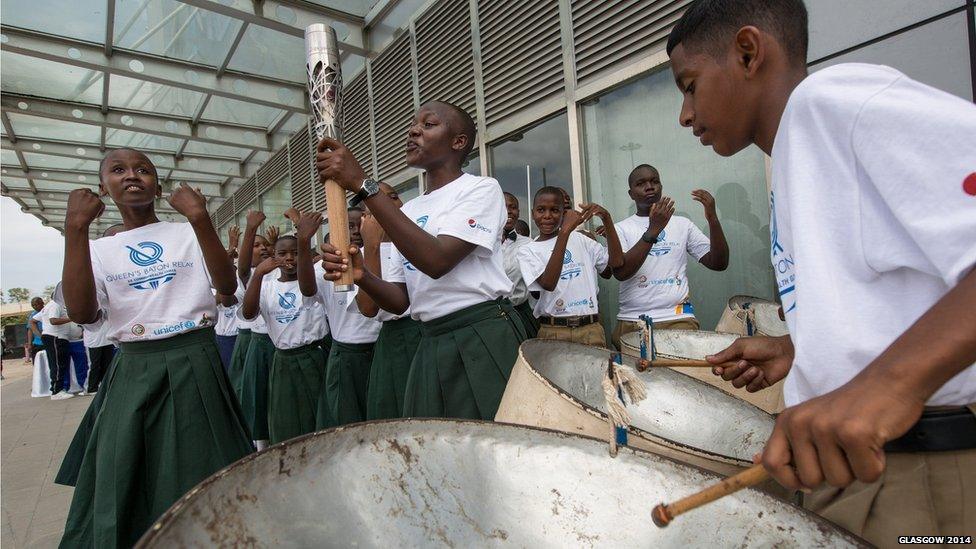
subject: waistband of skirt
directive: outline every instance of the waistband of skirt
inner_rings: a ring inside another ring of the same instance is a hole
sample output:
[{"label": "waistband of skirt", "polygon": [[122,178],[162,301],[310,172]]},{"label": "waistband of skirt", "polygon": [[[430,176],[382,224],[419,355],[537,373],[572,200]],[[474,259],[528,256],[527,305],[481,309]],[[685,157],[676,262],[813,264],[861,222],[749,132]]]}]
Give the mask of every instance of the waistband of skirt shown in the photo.
[{"label": "waistband of skirt", "polygon": [[238,331],[238,335],[248,334],[252,333],[251,329],[247,328],[239,328]]},{"label": "waistband of skirt", "polygon": [[269,334],[265,333],[258,332],[251,330],[251,339],[264,340],[268,343],[273,345],[272,341]]},{"label": "waistband of skirt", "polygon": [[457,329],[471,325],[481,321],[497,318],[507,318],[516,313],[509,299],[501,297],[494,300],[470,306],[444,316],[421,324],[423,336],[430,337],[442,335]]},{"label": "waistband of skirt", "polygon": [[414,326],[418,326],[420,323],[409,316],[405,316],[400,318],[383,322],[382,328],[390,330],[400,330],[410,328]]},{"label": "waistband of skirt", "polygon": [[314,352],[321,352],[318,340],[317,341],[289,349],[277,349],[275,350],[283,356],[290,356],[304,354],[311,351]]},{"label": "waistband of skirt", "polygon": [[206,327],[179,334],[169,338],[144,341],[122,342],[119,345],[120,351],[129,354],[136,354],[155,353],[172,349],[203,344],[208,342],[213,343],[216,341],[216,335],[213,327]]},{"label": "waistband of skirt", "polygon": [[371,350],[374,346],[376,342],[364,343],[347,343],[338,341],[333,338],[332,347],[339,350],[350,352],[363,352]]}]

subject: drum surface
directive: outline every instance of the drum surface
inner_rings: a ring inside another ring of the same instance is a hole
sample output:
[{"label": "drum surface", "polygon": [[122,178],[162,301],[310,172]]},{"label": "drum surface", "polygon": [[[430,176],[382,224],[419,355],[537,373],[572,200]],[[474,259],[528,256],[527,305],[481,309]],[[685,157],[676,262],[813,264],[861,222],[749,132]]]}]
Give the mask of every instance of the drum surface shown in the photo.
[{"label": "drum surface", "polygon": [[659,502],[677,500],[719,479],[714,475],[644,452],[623,448],[615,459],[609,457],[603,441],[563,433],[498,423],[431,419],[372,422],[338,428],[293,439],[241,460],[201,483],[170,508],[139,542],[142,547],[284,546],[293,547],[685,547],[858,547],[863,542],[810,513],[749,488],[679,517],[666,529],[653,526],[649,511]]}]

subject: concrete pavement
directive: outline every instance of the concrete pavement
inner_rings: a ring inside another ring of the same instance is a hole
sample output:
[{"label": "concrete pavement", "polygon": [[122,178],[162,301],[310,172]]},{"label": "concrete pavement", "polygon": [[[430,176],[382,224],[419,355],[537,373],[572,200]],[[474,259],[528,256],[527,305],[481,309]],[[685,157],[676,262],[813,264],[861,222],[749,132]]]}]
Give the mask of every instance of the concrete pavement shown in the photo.
[{"label": "concrete pavement", "polygon": [[0,511],[2,515],[2,528],[0,542],[4,549],[27,547],[56,547],[61,537],[73,489],[52,483],[73,435],[92,398],[79,396],[61,401],[30,397],[32,367],[18,360],[3,360],[3,374],[6,379],[0,383]]}]

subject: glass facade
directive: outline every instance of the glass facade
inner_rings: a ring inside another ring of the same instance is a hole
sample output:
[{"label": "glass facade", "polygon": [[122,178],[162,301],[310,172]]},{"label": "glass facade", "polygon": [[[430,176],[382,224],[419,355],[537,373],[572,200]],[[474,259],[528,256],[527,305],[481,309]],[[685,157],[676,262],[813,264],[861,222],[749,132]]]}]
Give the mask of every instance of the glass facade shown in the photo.
[{"label": "glass facade", "polygon": [[[715,197],[718,214],[730,247],[730,264],[725,272],[708,271],[688,255],[688,282],[695,311],[703,329],[713,329],[730,297],[739,293],[772,299],[774,283],[769,263],[769,218],[764,156],[757,148],[752,147],[730,158],[719,157],[709,148],[702,146],[689,130],[678,125],[677,118],[681,100],[670,73],[666,68],[585,103],[582,109],[587,181],[590,199],[606,207],[616,222],[634,214],[636,209],[628,194],[628,175],[635,166],[645,163],[657,167],[662,180],[664,195],[675,200],[675,215],[687,217],[708,235],[702,206],[691,198],[691,190],[706,189]],[[612,325],[616,316],[617,282],[611,279],[602,283],[600,298],[601,312],[607,325]]]},{"label": "glass facade", "polygon": [[542,187],[549,185],[564,188],[572,197],[573,193],[567,115],[562,113],[539,124],[521,131],[500,142],[490,145],[490,175],[498,180],[503,190],[512,193],[519,199],[521,216],[531,227],[532,234],[538,233],[532,223],[530,212],[532,195]]},{"label": "glass facade", "polygon": [[286,175],[260,197],[263,210],[266,216],[265,226],[277,225],[283,234],[293,229],[292,222],[283,216],[284,212],[291,207],[291,181]]}]

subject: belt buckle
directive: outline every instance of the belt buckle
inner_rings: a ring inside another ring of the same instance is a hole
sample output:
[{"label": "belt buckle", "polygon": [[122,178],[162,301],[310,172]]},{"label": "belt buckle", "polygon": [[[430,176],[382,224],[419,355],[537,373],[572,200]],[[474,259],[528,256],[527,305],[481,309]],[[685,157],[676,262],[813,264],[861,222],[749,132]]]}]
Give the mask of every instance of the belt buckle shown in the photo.
[{"label": "belt buckle", "polygon": [[567,318],[567,327],[573,328],[577,328],[581,326],[582,318],[580,316]]}]

